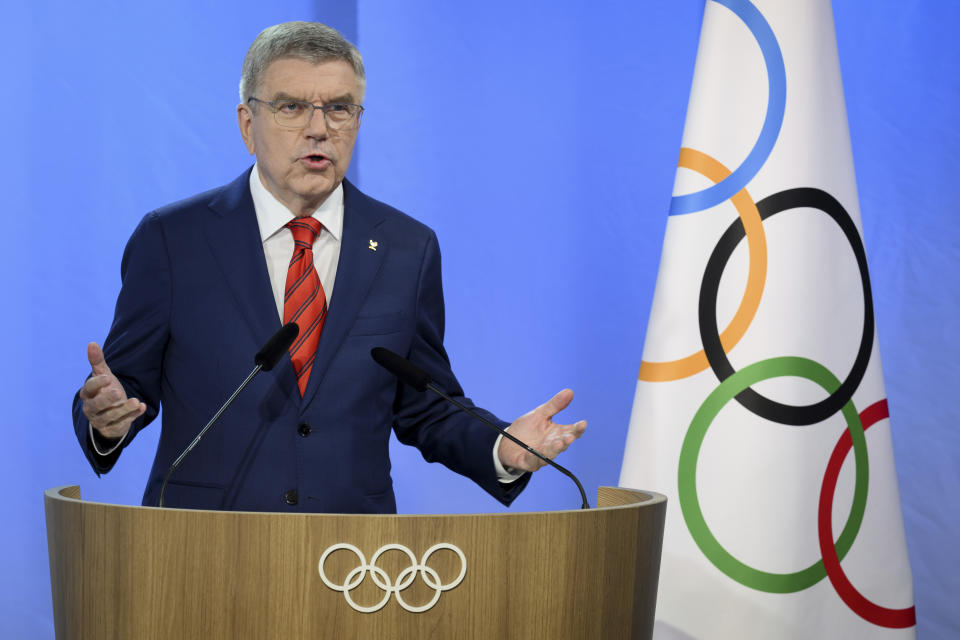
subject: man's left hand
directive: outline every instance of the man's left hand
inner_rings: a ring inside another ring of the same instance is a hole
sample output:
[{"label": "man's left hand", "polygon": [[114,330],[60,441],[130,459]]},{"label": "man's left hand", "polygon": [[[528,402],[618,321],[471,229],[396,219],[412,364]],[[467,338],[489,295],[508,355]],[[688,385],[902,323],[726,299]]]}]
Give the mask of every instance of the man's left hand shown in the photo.
[{"label": "man's left hand", "polygon": [[[517,419],[508,428],[509,433],[548,458],[552,459],[568,448],[571,443],[582,435],[587,425],[586,421],[582,420],[570,425],[557,424],[552,420],[555,415],[567,407],[573,399],[573,391],[565,388],[547,402]],[[506,438],[501,438],[498,453],[501,462],[505,467],[523,471],[535,471],[547,464]]]}]

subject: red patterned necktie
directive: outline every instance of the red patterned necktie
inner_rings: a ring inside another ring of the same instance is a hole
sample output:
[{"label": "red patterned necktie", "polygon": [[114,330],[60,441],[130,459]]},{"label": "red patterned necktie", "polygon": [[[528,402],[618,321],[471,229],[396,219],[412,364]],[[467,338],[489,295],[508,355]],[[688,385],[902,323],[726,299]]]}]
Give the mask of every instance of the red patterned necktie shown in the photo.
[{"label": "red patterned necktie", "polygon": [[294,250],[288,270],[284,298],[284,324],[295,321],[300,330],[297,339],[289,349],[301,396],[305,392],[327,310],[326,296],[314,265],[313,244],[322,227],[322,223],[311,217],[295,218],[285,226],[292,231],[294,242]]}]

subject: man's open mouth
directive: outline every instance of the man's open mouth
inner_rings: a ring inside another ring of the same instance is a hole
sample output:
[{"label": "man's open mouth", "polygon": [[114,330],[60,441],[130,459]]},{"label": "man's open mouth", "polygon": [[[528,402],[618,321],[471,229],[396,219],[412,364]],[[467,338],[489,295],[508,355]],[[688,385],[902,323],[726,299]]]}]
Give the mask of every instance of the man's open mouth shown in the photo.
[{"label": "man's open mouth", "polygon": [[301,161],[305,163],[310,168],[321,170],[326,168],[333,163],[328,157],[322,154],[312,154],[301,157]]}]

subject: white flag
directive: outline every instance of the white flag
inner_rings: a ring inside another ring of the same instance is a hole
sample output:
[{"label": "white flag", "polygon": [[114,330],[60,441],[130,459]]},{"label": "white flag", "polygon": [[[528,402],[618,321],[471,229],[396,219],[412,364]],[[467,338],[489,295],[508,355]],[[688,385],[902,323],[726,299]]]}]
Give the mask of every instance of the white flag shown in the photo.
[{"label": "white flag", "polygon": [[913,638],[915,626],[911,580],[894,466],[890,432],[830,0],[711,0],[707,1],[674,191],[619,485],[663,492],[669,498],[658,599],[656,636],[663,638]]}]

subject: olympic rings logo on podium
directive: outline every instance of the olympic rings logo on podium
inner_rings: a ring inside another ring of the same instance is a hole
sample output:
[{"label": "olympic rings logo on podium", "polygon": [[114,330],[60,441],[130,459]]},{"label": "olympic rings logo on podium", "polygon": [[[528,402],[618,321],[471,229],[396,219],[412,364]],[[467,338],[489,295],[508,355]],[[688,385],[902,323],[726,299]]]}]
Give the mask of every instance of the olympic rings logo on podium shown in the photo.
[{"label": "olympic rings logo on podium", "polygon": [[[412,613],[419,613],[429,610],[437,603],[442,592],[451,590],[459,585],[465,577],[467,566],[465,555],[457,546],[447,543],[439,543],[430,547],[419,561],[411,549],[399,544],[386,544],[376,550],[368,563],[362,551],[357,547],[348,543],[338,543],[326,548],[318,563],[319,576],[326,586],[335,591],[342,592],[348,604],[355,610],[362,613],[373,613],[383,608],[393,594],[401,607]],[[360,563],[347,574],[342,584],[336,584],[327,577],[324,567],[329,556],[337,550],[349,550],[357,556]],[[460,558],[460,573],[449,583],[442,583],[437,571],[426,564],[433,553],[443,549],[452,551]],[[394,583],[383,568],[377,566],[378,559],[389,550],[402,551],[408,558],[411,564],[402,570]],[[363,606],[353,600],[351,592],[362,584],[368,572],[376,586],[385,592],[379,603],[369,606]],[[434,590],[434,595],[426,604],[415,606],[405,601],[401,593],[413,584],[418,573],[429,588]]]}]

